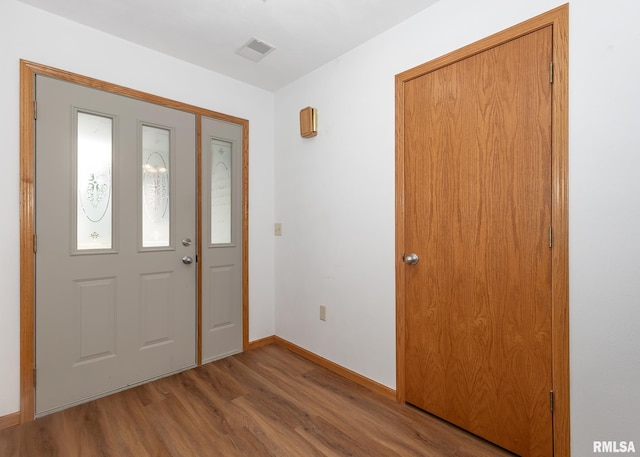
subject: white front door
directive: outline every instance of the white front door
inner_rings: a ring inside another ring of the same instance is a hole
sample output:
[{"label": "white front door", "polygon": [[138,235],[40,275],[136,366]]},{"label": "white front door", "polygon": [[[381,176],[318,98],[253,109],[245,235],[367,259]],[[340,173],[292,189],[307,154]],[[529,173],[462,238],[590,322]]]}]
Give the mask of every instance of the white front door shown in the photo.
[{"label": "white front door", "polygon": [[196,142],[195,115],[38,75],[36,83],[38,111],[36,125],[36,222],[37,242],[36,265],[36,415],[42,415],[141,382],[194,366],[196,362]]}]

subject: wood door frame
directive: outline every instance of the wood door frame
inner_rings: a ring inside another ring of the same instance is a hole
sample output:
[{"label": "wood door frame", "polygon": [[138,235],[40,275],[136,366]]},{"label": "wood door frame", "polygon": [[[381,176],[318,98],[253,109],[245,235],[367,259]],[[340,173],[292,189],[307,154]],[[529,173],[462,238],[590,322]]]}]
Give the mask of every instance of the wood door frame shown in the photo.
[{"label": "wood door frame", "polygon": [[[201,213],[202,198],[201,177],[202,152],[201,139],[201,120],[203,116],[242,125],[242,145],[242,307],[243,352],[249,349],[248,239],[248,197],[249,121],[243,119],[88,77],[21,59],[20,64],[20,422],[25,423],[35,418],[35,388],[34,384],[35,350],[35,162],[35,123],[34,116],[35,94],[35,75],[42,75],[136,99],[194,114],[196,119],[197,214]],[[201,292],[202,276],[201,262],[197,262],[197,320],[196,325],[197,365],[202,364],[202,340],[201,336],[202,298]],[[202,257],[202,220],[197,216],[197,256]]]},{"label": "wood door frame", "polygon": [[396,288],[396,399],[404,404],[406,387],[405,372],[405,266],[401,258],[405,250],[405,206],[404,184],[405,161],[404,134],[404,84],[411,80],[433,71],[545,27],[552,25],[553,42],[552,134],[551,142],[552,150],[552,220],[553,232],[551,305],[552,321],[552,383],[554,395],[553,424],[553,443],[555,455],[570,456],[569,309],[568,264],[568,24],[569,6],[566,4],[431,61],[396,75]]}]

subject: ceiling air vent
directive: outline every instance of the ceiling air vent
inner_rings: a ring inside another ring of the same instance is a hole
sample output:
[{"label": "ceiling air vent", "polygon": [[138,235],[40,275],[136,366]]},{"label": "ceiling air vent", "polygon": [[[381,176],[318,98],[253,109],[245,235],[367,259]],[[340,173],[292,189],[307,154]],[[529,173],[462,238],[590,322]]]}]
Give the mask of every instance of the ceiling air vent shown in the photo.
[{"label": "ceiling air vent", "polygon": [[261,40],[252,37],[249,41],[236,51],[236,53],[254,62],[257,62],[276,49],[274,47],[268,44]]}]

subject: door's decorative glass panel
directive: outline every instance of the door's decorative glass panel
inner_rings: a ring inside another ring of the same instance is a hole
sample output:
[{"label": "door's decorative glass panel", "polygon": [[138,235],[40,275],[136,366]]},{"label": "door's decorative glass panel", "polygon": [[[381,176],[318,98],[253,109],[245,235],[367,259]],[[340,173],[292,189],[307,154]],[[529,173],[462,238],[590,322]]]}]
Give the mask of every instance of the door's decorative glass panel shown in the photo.
[{"label": "door's decorative glass panel", "polygon": [[232,198],[232,142],[213,139],[211,141],[211,244],[227,244],[231,243],[231,222],[232,212],[231,208]]},{"label": "door's decorative glass panel", "polygon": [[81,112],[76,112],[77,134],[76,169],[77,200],[76,205],[76,247],[77,251],[86,250],[103,250],[112,248],[112,174],[113,152],[113,118]]},{"label": "door's decorative glass panel", "polygon": [[170,224],[171,207],[170,196],[170,158],[171,131],[167,129],[142,125],[142,248],[170,247]]}]

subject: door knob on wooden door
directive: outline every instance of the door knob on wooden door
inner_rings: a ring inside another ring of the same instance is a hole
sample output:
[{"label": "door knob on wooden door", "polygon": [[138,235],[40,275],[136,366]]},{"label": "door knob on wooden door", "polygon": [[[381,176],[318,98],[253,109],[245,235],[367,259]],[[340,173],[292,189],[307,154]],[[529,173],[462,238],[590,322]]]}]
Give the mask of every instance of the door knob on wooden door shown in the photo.
[{"label": "door knob on wooden door", "polygon": [[410,254],[405,256],[403,260],[406,263],[409,265],[416,265],[419,261],[419,257],[417,254],[413,253]]}]

